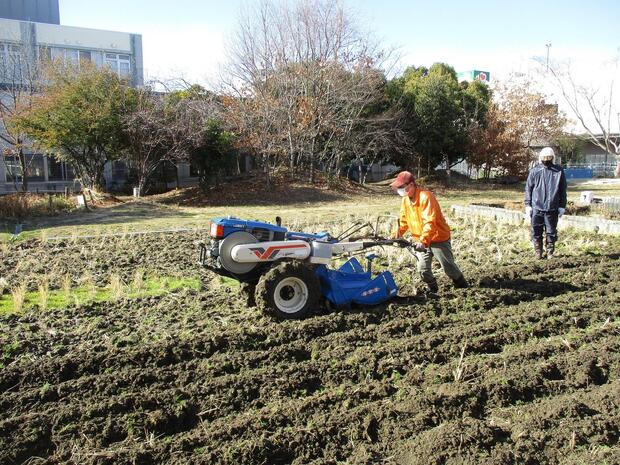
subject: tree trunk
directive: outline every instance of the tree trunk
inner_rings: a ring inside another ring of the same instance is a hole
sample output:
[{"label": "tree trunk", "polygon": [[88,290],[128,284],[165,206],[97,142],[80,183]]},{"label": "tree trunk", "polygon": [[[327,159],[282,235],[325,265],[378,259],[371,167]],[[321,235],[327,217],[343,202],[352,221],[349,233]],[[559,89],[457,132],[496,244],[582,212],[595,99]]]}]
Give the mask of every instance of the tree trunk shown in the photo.
[{"label": "tree trunk", "polygon": [[144,189],[146,184],[146,179],[144,178],[140,178],[138,182],[138,193],[139,197],[142,197],[144,193]]},{"label": "tree trunk", "polygon": [[268,188],[271,186],[270,172],[269,165],[268,155],[263,155],[263,170],[265,174],[266,184]]},{"label": "tree trunk", "polygon": [[93,166],[92,171],[86,173],[88,180],[88,187],[97,192],[105,192],[104,165]]},{"label": "tree trunk", "polygon": [[616,167],[614,173],[614,174],[616,178],[620,177],[620,155],[618,156],[617,157]]},{"label": "tree trunk", "polygon": [[105,192],[106,190],[105,183],[102,177],[102,179],[95,181],[92,184],[92,189],[96,192]]},{"label": "tree trunk", "polygon": [[22,173],[22,180],[21,185],[23,193],[28,191],[27,170],[27,166],[25,154],[24,154],[22,149],[20,147],[18,150],[18,157],[19,163]]}]

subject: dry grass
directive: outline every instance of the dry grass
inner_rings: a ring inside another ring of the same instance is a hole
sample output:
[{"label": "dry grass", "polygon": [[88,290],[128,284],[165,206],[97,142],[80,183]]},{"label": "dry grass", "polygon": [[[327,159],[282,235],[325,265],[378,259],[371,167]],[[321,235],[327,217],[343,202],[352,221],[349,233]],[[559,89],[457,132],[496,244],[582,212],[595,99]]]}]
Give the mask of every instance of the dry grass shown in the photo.
[{"label": "dry grass", "polygon": [[137,268],[134,273],[131,285],[132,292],[137,293],[141,293],[145,288],[145,273],[143,268]]},{"label": "dry grass", "polygon": [[60,212],[72,211],[75,207],[73,200],[67,199],[62,196],[57,195],[52,197],[52,207],[50,211],[50,204],[48,195],[43,195],[31,193],[17,193],[6,195],[0,197],[0,217],[5,219],[20,220],[37,216],[44,216]]},{"label": "dry grass", "polygon": [[46,276],[40,280],[38,287],[38,305],[41,310],[45,310],[48,305],[50,293],[49,286],[49,282]]},{"label": "dry grass", "polygon": [[68,274],[67,274],[63,276],[61,283],[61,288],[63,292],[65,300],[65,302],[69,303],[72,295],[71,289],[72,287],[72,277]]},{"label": "dry grass", "polygon": [[110,292],[112,299],[116,301],[121,299],[125,293],[125,285],[120,276],[116,273],[110,274],[110,281],[109,286]]},{"label": "dry grass", "polygon": [[11,292],[13,307],[14,311],[17,313],[21,311],[24,305],[27,289],[26,283],[22,283],[12,289]]},{"label": "dry grass", "polygon": [[85,287],[86,287],[87,291],[88,300],[95,300],[97,293],[97,287],[93,276],[90,271],[86,271],[80,279],[80,284]]},{"label": "dry grass", "polygon": [[465,366],[463,363],[464,356],[467,344],[467,342],[465,342],[462,347],[459,359],[457,365],[457,367],[452,371],[454,379],[455,382],[460,382],[462,379],[465,370]]}]

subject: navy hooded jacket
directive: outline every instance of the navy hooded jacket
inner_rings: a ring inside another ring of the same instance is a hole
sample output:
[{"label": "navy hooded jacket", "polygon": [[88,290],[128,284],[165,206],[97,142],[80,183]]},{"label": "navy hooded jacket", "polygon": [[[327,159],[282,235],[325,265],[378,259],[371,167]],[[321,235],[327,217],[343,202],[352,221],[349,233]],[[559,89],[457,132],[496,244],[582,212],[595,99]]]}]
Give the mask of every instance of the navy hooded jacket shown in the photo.
[{"label": "navy hooded jacket", "polygon": [[560,166],[553,164],[547,167],[543,164],[537,164],[530,172],[527,179],[525,190],[525,206],[531,206],[533,210],[544,211],[556,211],[560,208],[566,208],[567,198],[567,184],[564,172]]}]

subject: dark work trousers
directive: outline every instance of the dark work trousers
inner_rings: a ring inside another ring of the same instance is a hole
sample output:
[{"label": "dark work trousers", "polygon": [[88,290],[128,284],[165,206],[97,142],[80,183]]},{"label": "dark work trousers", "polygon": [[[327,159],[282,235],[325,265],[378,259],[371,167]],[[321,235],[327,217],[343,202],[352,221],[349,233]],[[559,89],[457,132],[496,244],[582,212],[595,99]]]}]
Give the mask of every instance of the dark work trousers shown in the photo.
[{"label": "dark work trousers", "polygon": [[549,245],[555,244],[557,240],[558,235],[557,235],[558,211],[548,211],[532,210],[531,227],[532,241],[542,243],[543,229],[546,234],[546,244]]},{"label": "dark work trousers", "polygon": [[460,279],[463,275],[455,262],[451,248],[451,240],[443,242],[431,244],[430,248],[423,252],[416,252],[418,260],[418,271],[423,281],[428,284],[436,282],[435,277],[432,271],[432,258],[436,257],[446,275],[453,280]]}]

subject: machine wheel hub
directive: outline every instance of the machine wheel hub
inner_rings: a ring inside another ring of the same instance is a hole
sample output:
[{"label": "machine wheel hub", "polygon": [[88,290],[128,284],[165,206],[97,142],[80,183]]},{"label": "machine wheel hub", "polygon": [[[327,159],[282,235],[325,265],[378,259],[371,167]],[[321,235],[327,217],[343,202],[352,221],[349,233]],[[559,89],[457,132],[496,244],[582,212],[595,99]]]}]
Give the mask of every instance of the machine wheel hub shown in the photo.
[{"label": "machine wheel hub", "polygon": [[305,306],[308,299],[308,287],[300,278],[294,277],[288,277],[281,280],[276,286],[274,293],[274,302],[278,308],[280,310],[285,313],[293,313],[297,312]]}]

